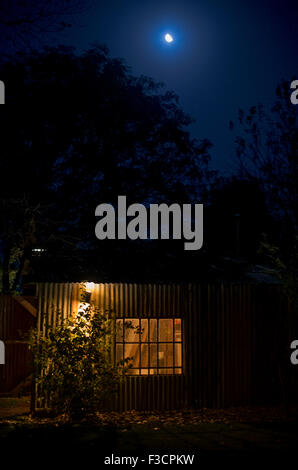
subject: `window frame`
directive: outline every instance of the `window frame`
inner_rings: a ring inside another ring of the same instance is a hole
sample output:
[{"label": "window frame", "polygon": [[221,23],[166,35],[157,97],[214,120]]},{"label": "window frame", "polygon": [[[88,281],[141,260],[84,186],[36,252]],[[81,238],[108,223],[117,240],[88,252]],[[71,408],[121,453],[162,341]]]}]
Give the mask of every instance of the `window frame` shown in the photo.
[{"label": "window frame", "polygon": [[[137,317],[117,316],[115,319],[115,329],[114,352],[115,364],[117,360],[117,345],[122,345],[122,359],[125,359],[125,344],[138,345],[139,354],[138,367],[130,367],[125,375],[132,377],[145,377],[168,376],[183,376],[184,370],[184,331],[183,318],[178,316],[172,317],[167,316],[165,317]],[[160,365],[159,351],[159,345],[163,344],[172,344],[173,348],[173,366],[164,366]],[[172,323],[172,341],[159,341],[159,322],[162,320],[170,320]],[[138,336],[138,341],[125,341],[125,322],[133,322],[138,320],[138,327],[139,331]],[[141,341],[141,324],[142,320],[147,320],[148,324],[148,337],[147,341]],[[141,345],[148,345],[148,364],[146,367],[142,366],[142,350]],[[157,356],[156,358],[157,366],[150,365],[150,358],[151,354],[150,347],[151,344],[156,345],[156,350]],[[150,320],[156,320],[156,340],[152,341],[150,339]],[[176,354],[175,347],[176,344],[180,345],[180,351],[181,357],[180,366],[176,366],[175,355]],[[175,320],[180,320],[180,334],[181,336],[179,341],[175,340]],[[122,341],[117,340],[117,322],[122,320]],[[171,373],[167,372],[159,372],[165,369],[171,369]],[[132,370],[139,372],[135,374],[131,373]],[[147,373],[142,373],[145,369]],[[150,372],[155,370],[155,373]]]}]

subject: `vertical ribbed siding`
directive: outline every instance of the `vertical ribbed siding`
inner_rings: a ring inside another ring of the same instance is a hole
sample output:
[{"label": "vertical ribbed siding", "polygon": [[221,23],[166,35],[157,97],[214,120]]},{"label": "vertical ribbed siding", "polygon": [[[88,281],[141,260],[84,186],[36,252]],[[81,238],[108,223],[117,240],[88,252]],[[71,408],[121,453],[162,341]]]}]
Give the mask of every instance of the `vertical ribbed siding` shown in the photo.
[{"label": "vertical ribbed siding", "polygon": [[[137,318],[142,317],[176,317],[184,318],[185,314],[183,309],[181,292],[182,288],[180,285],[132,284],[110,284],[95,284],[91,300],[98,312],[106,312],[117,317]],[[179,408],[185,405],[184,376],[177,376],[126,377],[125,382],[121,384],[119,392],[110,405],[112,409],[124,410],[133,409],[170,409]],[[61,312],[64,318],[76,312],[80,301],[81,285],[77,283],[71,284],[48,283],[38,285],[39,301],[39,308],[38,323],[41,336],[46,334],[48,325],[55,326],[57,319],[57,311]],[[37,398],[36,408],[43,404],[38,400],[38,393],[36,390]]]},{"label": "vertical ribbed siding", "polygon": [[11,391],[32,372],[31,355],[28,349],[24,336],[29,330],[35,326],[36,319],[21,305],[15,301],[13,297],[8,295],[0,295],[0,339],[5,343],[5,365],[0,365],[0,393],[7,393]]},{"label": "vertical ribbed siding", "polygon": [[251,349],[252,337],[251,322],[254,306],[251,299],[254,286],[234,285],[189,285],[189,311],[188,320],[189,324],[187,345],[189,361],[186,365],[192,397],[191,401],[196,406],[219,407],[231,405],[248,404],[251,399],[251,367],[252,353]]},{"label": "vertical ribbed siding", "polygon": [[[278,310],[278,302],[272,300],[279,294],[279,288],[272,286],[261,286],[237,284],[218,284],[214,285],[192,284],[107,284],[95,284],[91,300],[99,312],[107,312],[118,317],[136,318],[149,317],[178,317],[183,319],[183,375],[163,376],[127,376],[114,400],[108,405],[113,409],[119,410],[140,409],[173,409],[185,406],[202,407],[222,407],[250,404],[256,397],[256,391],[263,378],[256,367],[261,348],[259,338],[265,328],[269,329],[269,324],[260,326],[260,317],[273,318]],[[54,325],[57,320],[57,310],[61,312],[64,318],[77,311],[80,300],[80,283],[66,284],[47,283],[38,285],[39,301],[39,309],[38,322],[41,334],[45,334],[48,324]]]}]

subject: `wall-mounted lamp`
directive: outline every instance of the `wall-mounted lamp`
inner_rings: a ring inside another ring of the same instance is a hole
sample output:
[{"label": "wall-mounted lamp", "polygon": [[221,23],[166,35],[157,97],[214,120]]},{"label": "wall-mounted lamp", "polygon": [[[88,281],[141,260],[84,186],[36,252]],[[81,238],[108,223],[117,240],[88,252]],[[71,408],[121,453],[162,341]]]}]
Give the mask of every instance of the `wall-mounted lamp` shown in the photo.
[{"label": "wall-mounted lamp", "polygon": [[84,302],[89,303],[90,303],[92,293],[94,289],[94,283],[92,282],[87,282],[85,283],[84,284],[84,289],[83,296]]},{"label": "wall-mounted lamp", "polygon": [[94,289],[95,284],[93,283],[95,282],[86,282],[85,285],[85,291],[88,293],[92,293]]}]

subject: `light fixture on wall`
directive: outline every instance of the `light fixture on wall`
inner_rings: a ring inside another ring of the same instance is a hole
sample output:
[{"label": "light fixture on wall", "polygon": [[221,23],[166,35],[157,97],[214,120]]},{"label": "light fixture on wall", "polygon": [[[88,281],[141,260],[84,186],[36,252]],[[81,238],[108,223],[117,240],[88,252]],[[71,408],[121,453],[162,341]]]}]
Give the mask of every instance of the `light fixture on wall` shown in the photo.
[{"label": "light fixture on wall", "polygon": [[95,282],[86,282],[85,285],[86,292],[91,293],[93,292],[95,284],[93,283]]},{"label": "light fixture on wall", "polygon": [[84,285],[85,290],[84,291],[84,301],[88,303],[90,303],[92,293],[94,290],[94,282],[86,282]]}]

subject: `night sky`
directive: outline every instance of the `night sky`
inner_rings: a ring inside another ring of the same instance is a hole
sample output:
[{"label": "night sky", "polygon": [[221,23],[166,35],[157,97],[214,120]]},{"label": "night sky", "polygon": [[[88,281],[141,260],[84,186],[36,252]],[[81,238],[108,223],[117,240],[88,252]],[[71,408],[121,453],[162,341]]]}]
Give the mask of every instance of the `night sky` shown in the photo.
[{"label": "night sky", "polygon": [[[218,0],[149,1],[145,0],[110,0],[98,2],[91,12],[76,20],[75,25],[66,33],[56,38],[57,42],[75,45],[79,50],[84,50],[93,42],[106,43],[112,56],[124,58],[134,74],[145,74],[165,83],[166,87],[173,90],[179,95],[182,106],[196,121],[190,128],[196,138],[209,138],[214,145],[212,152],[212,166],[229,173],[235,169],[236,163],[233,141],[235,136],[229,130],[229,120],[236,120],[238,108],[247,108],[259,102],[269,105],[273,100],[276,86],[282,78],[290,82],[296,72],[298,55],[297,35],[298,2],[294,0],[252,0],[248,1]],[[174,36],[174,42],[168,46],[163,38],[168,31]]]},{"label": "night sky", "polygon": [[[213,143],[211,166],[229,175],[236,172],[237,164],[234,141],[236,133],[229,130],[229,120],[236,121],[239,107],[245,110],[259,103],[271,106],[277,84],[283,79],[290,83],[297,73],[298,53],[297,29],[298,7],[297,0],[108,0],[73,0],[73,4],[79,4],[80,14],[64,17],[73,26],[59,33],[43,33],[35,40],[34,46],[65,44],[75,46],[80,53],[95,43],[106,44],[112,57],[123,58],[133,74],[150,76],[178,94],[182,107],[195,121],[190,127],[191,134],[198,139],[208,139]],[[6,42],[0,26],[0,53],[13,50],[12,42]],[[163,36],[170,32],[175,40],[167,45]],[[19,1],[11,1],[10,6],[14,11]],[[57,0],[57,11],[60,4]],[[30,0],[23,3],[30,4]]]}]

